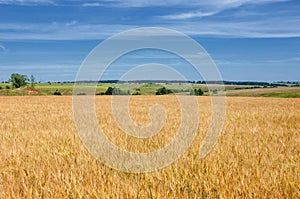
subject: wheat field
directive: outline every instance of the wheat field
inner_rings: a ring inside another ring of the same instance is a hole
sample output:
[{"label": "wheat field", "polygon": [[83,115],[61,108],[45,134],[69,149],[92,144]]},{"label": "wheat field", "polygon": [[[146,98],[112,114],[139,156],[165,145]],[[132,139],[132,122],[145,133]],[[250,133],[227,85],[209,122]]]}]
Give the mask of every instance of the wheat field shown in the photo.
[{"label": "wheat field", "polygon": [[[72,113],[72,97],[68,96],[55,97],[49,96],[24,97],[0,97],[0,198],[300,198],[300,99],[227,97],[227,113],[223,131],[213,151],[203,159],[199,159],[199,149],[210,122],[210,97],[198,97],[199,108],[201,113],[197,135],[189,150],[178,160],[171,165],[156,172],[138,174],[126,173],[111,169],[95,159],[84,147],[77,133]],[[176,133],[180,123],[180,107],[174,96],[133,96],[130,103],[130,115],[137,124],[142,125],[149,123],[148,110],[151,105],[158,103],[165,107],[168,117],[165,125],[160,133],[151,138],[143,140],[132,138],[121,131],[114,122],[111,112],[110,96],[98,96],[96,100],[96,108],[100,126],[112,142],[127,150],[137,152],[148,152],[158,149],[168,143]]]}]

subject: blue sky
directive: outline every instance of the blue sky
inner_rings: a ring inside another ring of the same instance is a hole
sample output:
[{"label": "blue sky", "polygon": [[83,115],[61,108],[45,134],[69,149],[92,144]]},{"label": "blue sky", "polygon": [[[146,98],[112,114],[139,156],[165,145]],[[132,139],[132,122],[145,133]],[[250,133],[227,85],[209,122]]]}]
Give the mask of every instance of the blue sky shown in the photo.
[{"label": "blue sky", "polygon": [[[55,0],[0,0],[0,81],[8,80],[11,73],[16,72],[29,75],[33,74],[38,81],[73,81],[82,61],[95,46],[105,39],[115,34],[132,28],[145,27],[161,27],[170,28],[185,33],[201,44],[211,56],[217,65],[224,80],[285,81],[300,81],[300,2],[296,0],[201,0],[144,0],[92,0],[88,1],[76,0],[61,1]],[[135,55],[140,57],[139,62],[134,59],[121,59],[117,64],[122,60],[129,65],[141,64],[141,60],[151,62],[152,53],[146,52],[140,52]],[[114,70],[107,78],[115,79]],[[165,64],[169,63],[163,60],[164,53],[161,53],[161,62]],[[154,60],[160,62],[156,51]],[[170,64],[178,60],[174,59],[169,59]],[[194,80],[199,77],[190,77]]]}]

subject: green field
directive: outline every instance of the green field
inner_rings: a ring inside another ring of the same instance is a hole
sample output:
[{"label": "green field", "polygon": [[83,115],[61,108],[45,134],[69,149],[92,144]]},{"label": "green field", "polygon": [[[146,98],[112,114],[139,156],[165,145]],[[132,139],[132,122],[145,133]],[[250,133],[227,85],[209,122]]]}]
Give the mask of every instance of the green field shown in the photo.
[{"label": "green field", "polygon": [[[63,95],[72,95],[74,83],[51,83],[51,85],[47,83],[42,83],[40,84],[36,84],[34,88],[34,89],[38,91],[39,93],[33,95],[52,95],[56,92],[54,91],[58,91]],[[27,93],[26,94],[26,89],[30,88],[28,87],[21,88],[15,89],[11,89],[11,84],[7,84],[1,83],[0,86],[3,89],[0,89],[0,95],[9,96],[16,96],[31,95]],[[114,86],[110,84],[99,84],[97,87],[97,92],[103,92],[110,86]],[[91,86],[87,84],[86,85],[82,85],[82,86],[87,87]],[[10,88],[6,88],[6,86],[9,86]]]},{"label": "green field", "polygon": [[[96,94],[100,94],[105,92],[108,87],[119,88],[123,93],[128,94],[132,94],[137,93],[143,95],[155,95],[155,92],[160,88],[165,87],[172,90],[177,93],[188,94],[192,88],[201,87],[205,91],[207,91],[207,87],[203,85],[191,86],[187,84],[156,84],[148,83],[150,84],[144,83],[133,83],[111,84],[106,83],[104,84],[98,84],[96,90]],[[51,85],[47,83],[40,84],[36,84],[34,88],[39,93],[33,95],[53,95],[55,91],[59,91],[63,95],[72,95],[74,83],[52,83]],[[11,84],[5,84],[1,83],[0,86],[1,87],[0,91],[0,95],[9,96],[16,96],[31,95],[25,92],[29,87],[20,88],[16,89],[11,89]],[[79,86],[86,87],[93,87],[93,85],[88,83],[83,83]],[[6,88],[8,85],[10,88]]]},{"label": "green field", "polygon": [[300,96],[300,87],[276,87],[274,88],[263,88],[243,89],[239,89],[227,90],[226,94],[228,95],[226,96],[232,96],[251,97],[268,97],[287,98],[299,98]]},{"label": "green field", "polygon": [[[96,92],[97,95],[103,94],[109,87],[118,88],[121,94],[130,95],[138,94],[139,95],[155,95],[156,91],[160,88],[165,87],[172,90],[174,93],[178,94],[189,95],[192,89],[201,88],[205,96],[209,96],[210,94],[208,91],[207,85],[201,84],[170,83],[163,83],[159,84],[155,83],[122,83],[118,84],[108,83],[101,83],[97,85]],[[229,96],[254,97],[266,97],[289,98],[300,98],[300,87],[286,87],[282,86],[276,87],[267,87],[235,85],[225,85],[226,95]],[[73,91],[74,83],[44,83],[36,84],[33,90],[35,92],[30,92],[31,90],[29,86],[21,88],[16,89],[12,89],[11,84],[5,83],[0,83],[0,96],[17,96],[36,95],[41,96],[54,95],[55,92],[58,92],[62,95],[72,95]],[[210,85],[214,87],[215,92],[212,94],[218,94],[219,85]],[[93,87],[93,85],[89,83],[83,83],[79,86],[86,87]]]}]

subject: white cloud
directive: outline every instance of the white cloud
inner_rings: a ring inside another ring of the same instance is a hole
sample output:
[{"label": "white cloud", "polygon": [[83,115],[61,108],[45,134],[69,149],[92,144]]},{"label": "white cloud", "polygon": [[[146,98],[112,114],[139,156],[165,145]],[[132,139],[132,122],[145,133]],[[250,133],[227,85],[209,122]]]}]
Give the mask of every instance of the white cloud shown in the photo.
[{"label": "white cloud", "polygon": [[0,45],[0,49],[4,50],[3,51],[7,49],[1,44]]},{"label": "white cloud", "polygon": [[213,0],[215,1],[209,0],[163,0],[165,1],[157,0],[148,0],[144,1],[140,0],[107,0],[103,2],[111,3],[112,5],[126,7],[136,7],[165,6],[169,7],[172,6],[176,6],[193,7],[197,6],[204,7],[217,8],[221,9],[222,8],[237,7],[246,4],[253,4],[270,3],[288,1],[290,0],[255,0],[257,1],[251,0]]},{"label": "white cloud", "polygon": [[83,3],[82,6],[85,7],[100,7],[104,5],[98,2],[93,2],[95,3]]},{"label": "white cloud", "polygon": [[79,22],[75,20],[72,21],[65,24],[68,26],[72,26],[77,24]]},{"label": "white cloud", "polygon": [[62,23],[56,22],[50,23],[36,24],[32,23],[28,24],[29,23],[7,24],[9,23],[1,24],[0,22],[0,40],[34,40],[76,40],[103,39],[113,35],[113,34],[133,28],[136,28],[136,26],[125,25],[113,24],[115,25],[101,24],[80,24],[74,21],[69,23]]},{"label": "white cloud", "polygon": [[36,5],[47,4],[45,5],[49,4],[53,5],[55,4],[54,1],[50,0],[0,0],[0,4],[13,5]]},{"label": "white cloud", "polygon": [[266,60],[263,62],[268,63],[284,63],[291,62],[295,62],[299,63],[300,59],[300,57],[289,57],[291,58],[280,59]]},{"label": "white cloud", "polygon": [[288,1],[290,0],[255,0],[257,1],[251,0],[213,0],[215,1],[209,0],[163,0],[165,1],[157,0],[92,0],[88,1],[82,0],[72,0],[68,1],[50,0],[0,0],[0,4],[28,5],[38,5],[42,4],[57,5],[80,5],[86,7],[108,6],[119,7],[165,7],[176,6],[180,7],[201,8],[208,8],[227,9],[231,7],[237,7],[246,4],[253,4],[270,3]]},{"label": "white cloud", "polygon": [[174,6],[184,6],[186,7],[198,5],[203,5],[203,2],[210,2],[207,0],[202,1],[196,0],[163,0],[165,1],[157,0],[148,0],[144,1],[140,0],[109,0],[105,2],[108,2],[115,6],[122,7],[148,7],[169,6],[167,7]]},{"label": "white cloud", "polygon": [[0,52],[3,51],[1,52],[6,52],[6,47],[0,43]]},{"label": "white cloud", "polygon": [[210,16],[214,15],[218,12],[203,12],[199,11],[197,12],[191,12],[179,14],[169,15],[161,16],[160,18],[164,19],[179,20],[177,19],[181,20],[193,18],[198,17],[198,18]]},{"label": "white cloud", "polygon": [[259,0],[255,1],[249,0],[221,0],[209,1],[205,0],[203,1],[196,1],[198,2],[191,1],[190,4],[188,2],[183,5],[193,5],[197,8],[200,8],[207,11],[204,12],[202,11],[187,12],[185,13],[174,14],[161,16],[158,16],[163,19],[176,20],[183,20],[193,18],[198,18],[212,16],[226,10],[240,7],[241,6],[249,4],[257,4],[270,3],[288,1],[290,0]]},{"label": "white cloud", "polygon": [[[173,29],[184,33],[191,36],[199,36],[203,37],[207,36],[211,37],[260,38],[277,38],[300,37],[300,17],[288,16],[283,17],[267,18],[256,21],[212,21],[208,22],[204,20],[190,21],[181,21],[174,23],[164,23],[163,27]],[[89,24],[79,23],[76,21],[71,21],[68,23],[62,23],[58,22],[37,24],[33,23],[30,24],[26,23],[10,24],[12,23],[0,23],[0,40],[20,40],[24,39],[37,40],[86,40],[93,39],[98,40],[107,38],[122,31],[139,27],[134,25],[110,24]],[[157,32],[158,35],[162,33]],[[157,26],[161,26],[158,23]]]},{"label": "white cloud", "polygon": [[208,23],[202,22],[196,22],[182,23],[171,26],[171,28],[177,29],[184,32],[185,34],[192,35],[205,36],[228,37],[235,37],[240,38],[238,37],[251,38],[279,38],[300,37],[300,27],[295,24],[299,24],[299,20],[289,19],[291,20],[284,20],[284,22],[278,20],[278,24],[274,25],[273,21],[267,21],[269,20],[256,22],[251,21],[245,22],[212,22]]}]

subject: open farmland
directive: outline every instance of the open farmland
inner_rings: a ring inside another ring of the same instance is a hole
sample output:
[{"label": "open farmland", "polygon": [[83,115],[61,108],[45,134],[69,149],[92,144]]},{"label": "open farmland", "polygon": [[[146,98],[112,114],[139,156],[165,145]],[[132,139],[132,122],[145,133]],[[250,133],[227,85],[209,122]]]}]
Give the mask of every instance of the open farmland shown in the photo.
[{"label": "open farmland", "polygon": [[[185,95],[190,95],[192,89],[196,89],[201,88],[205,96],[215,95],[214,90],[225,88],[227,96],[246,97],[267,97],[290,98],[300,98],[300,86],[296,85],[297,84],[286,86],[266,87],[255,85],[234,85],[206,84],[173,83],[140,83],[132,82],[130,83],[100,83],[96,86],[92,83],[83,83],[79,85],[83,88],[92,88],[95,86],[96,88],[95,94],[98,95],[104,94],[109,87],[116,88],[120,90],[120,95],[125,95],[138,93],[140,95],[155,95],[156,91],[161,88],[165,87],[175,93]],[[0,96],[45,96],[54,95],[55,91],[59,91],[63,95],[72,95],[74,83],[41,83],[35,84],[34,88],[31,88],[29,84],[25,87],[15,89],[12,89],[12,85],[8,83],[0,83]],[[28,89],[32,89],[36,92],[32,93],[27,92]],[[211,94],[209,91],[207,86],[211,86]]]},{"label": "open farmland", "polygon": [[[233,97],[227,98],[227,114],[223,132],[214,150],[204,159],[198,159],[199,148],[209,124],[210,108],[210,97],[198,97],[200,112],[198,134],[189,150],[175,163],[157,172],[142,174],[123,173],[106,167],[87,152],[77,134],[72,113],[72,98],[68,96],[32,96],[8,97],[0,96],[0,198],[134,198],[256,198],[300,198],[300,99]],[[111,96],[96,96],[96,103],[97,116],[100,124],[112,142],[127,150],[138,152],[147,152],[155,150],[165,145],[175,134],[180,122],[180,109],[175,97],[171,95],[164,96],[133,96],[130,103],[131,109],[131,117],[140,125],[144,125],[150,122],[148,115],[148,108],[156,102],[164,106],[168,116],[166,124],[160,133],[152,138],[141,141],[131,138],[120,131],[112,118],[110,102]]]},{"label": "open farmland", "polygon": [[228,90],[227,93],[228,96],[239,96],[258,97],[272,97],[291,98],[300,98],[300,87],[277,87],[275,88],[260,88],[246,89],[232,90]]}]

